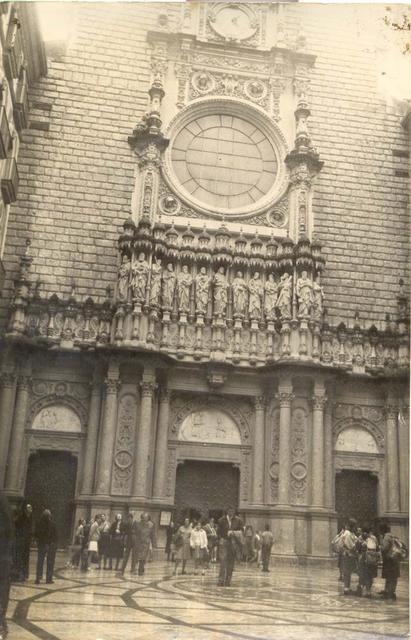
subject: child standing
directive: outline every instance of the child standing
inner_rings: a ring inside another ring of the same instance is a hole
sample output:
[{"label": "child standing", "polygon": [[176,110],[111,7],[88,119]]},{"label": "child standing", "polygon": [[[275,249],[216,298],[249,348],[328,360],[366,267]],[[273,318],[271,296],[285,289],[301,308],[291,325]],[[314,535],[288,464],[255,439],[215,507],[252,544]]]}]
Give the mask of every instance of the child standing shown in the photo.
[{"label": "child standing", "polygon": [[202,526],[201,521],[198,521],[195,526],[191,533],[190,540],[190,546],[193,550],[194,566],[194,575],[198,575],[198,569],[201,568],[203,576],[205,574],[204,567],[204,562],[208,554],[207,536],[205,531]]}]

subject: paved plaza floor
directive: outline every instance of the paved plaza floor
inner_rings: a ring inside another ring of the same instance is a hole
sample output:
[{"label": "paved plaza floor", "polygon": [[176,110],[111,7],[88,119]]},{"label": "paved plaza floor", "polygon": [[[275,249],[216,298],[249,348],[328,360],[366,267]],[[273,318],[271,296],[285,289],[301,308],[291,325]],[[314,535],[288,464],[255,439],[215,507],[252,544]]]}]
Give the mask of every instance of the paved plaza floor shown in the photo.
[{"label": "paved plaza floor", "polygon": [[217,587],[217,567],[213,566],[205,576],[188,574],[173,576],[173,564],[157,561],[147,565],[146,574],[142,579],[127,572],[124,578],[114,572],[94,569],[86,573],[71,569],[57,569],[54,584],[35,586],[33,578],[23,584],[13,585],[9,610],[10,640],[295,640],[364,640],[408,637],[408,578],[401,577],[397,593],[397,602],[382,601],[376,594],[384,586],[381,577],[376,580],[373,599],[342,596],[342,584],[338,582],[336,569],[312,569],[288,566],[272,566],[270,573],[264,574],[254,566],[237,565],[230,588]]}]

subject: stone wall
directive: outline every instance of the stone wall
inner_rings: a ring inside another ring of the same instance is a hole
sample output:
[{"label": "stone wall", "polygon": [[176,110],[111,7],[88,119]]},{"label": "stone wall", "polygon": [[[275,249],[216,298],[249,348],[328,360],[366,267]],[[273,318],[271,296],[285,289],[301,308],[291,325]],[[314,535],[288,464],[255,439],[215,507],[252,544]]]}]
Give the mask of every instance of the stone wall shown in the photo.
[{"label": "stone wall", "polygon": [[[50,60],[48,77],[38,83],[31,95],[32,113],[30,129],[25,132],[21,152],[19,201],[12,207],[4,259],[8,275],[0,310],[4,322],[17,260],[27,237],[32,239],[33,274],[42,281],[42,293],[68,295],[75,279],[78,295],[103,300],[106,286],[115,284],[117,265],[117,238],[122,224],[129,214],[134,181],[135,158],[126,140],[146,107],[150,73],[145,31],[155,28],[162,4],[103,4],[76,6],[76,29],[65,53],[55,52]],[[398,281],[406,267],[406,211],[407,179],[394,176],[393,149],[406,150],[406,133],[400,126],[400,117],[377,90],[374,42],[366,36],[365,20],[380,19],[371,7],[361,14],[358,8],[288,5],[289,30],[298,29],[298,21],[308,40],[307,50],[317,55],[311,94],[311,133],[325,164],[316,185],[317,192],[314,201],[316,234],[323,243],[326,260],[324,283],[328,311],[332,318],[351,319],[357,307],[366,321],[383,321],[386,311],[395,314]],[[171,23],[179,8],[167,5]]]}]

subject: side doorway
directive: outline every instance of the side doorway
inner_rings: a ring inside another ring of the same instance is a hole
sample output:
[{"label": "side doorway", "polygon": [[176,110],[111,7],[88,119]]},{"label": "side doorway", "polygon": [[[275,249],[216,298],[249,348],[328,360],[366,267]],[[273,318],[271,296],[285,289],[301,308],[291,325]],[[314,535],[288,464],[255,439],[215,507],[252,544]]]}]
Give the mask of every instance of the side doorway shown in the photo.
[{"label": "side doorway", "polygon": [[30,455],[28,463],[25,491],[25,498],[33,505],[34,519],[36,521],[44,508],[49,508],[57,528],[59,547],[66,546],[70,543],[73,525],[74,504],[77,470],[77,460],[71,453],[62,451],[52,451],[42,450]]},{"label": "side doorway", "polygon": [[338,517],[338,531],[341,528],[348,518],[356,518],[359,527],[369,526],[378,519],[378,478],[369,471],[343,470],[336,474],[335,489],[335,506]]}]

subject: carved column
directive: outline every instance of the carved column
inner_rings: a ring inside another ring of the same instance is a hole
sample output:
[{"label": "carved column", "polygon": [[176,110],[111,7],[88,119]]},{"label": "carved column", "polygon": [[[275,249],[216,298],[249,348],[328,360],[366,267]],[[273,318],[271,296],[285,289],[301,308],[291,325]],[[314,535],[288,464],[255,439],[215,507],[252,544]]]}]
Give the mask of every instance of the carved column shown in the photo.
[{"label": "carved column", "polygon": [[151,438],[152,426],[152,410],[153,396],[155,388],[155,383],[154,372],[146,373],[145,371],[141,384],[141,400],[140,417],[136,451],[134,479],[133,484],[133,497],[146,498],[148,490],[147,486]]},{"label": "carved column", "polygon": [[263,504],[264,500],[264,439],[265,409],[265,397],[257,397],[255,400],[255,424],[253,448],[253,477],[252,502],[255,504]]},{"label": "carved column", "polygon": [[100,421],[103,385],[102,385],[101,372],[96,369],[93,378],[91,394],[87,427],[87,435],[85,445],[85,451],[83,469],[82,488],[81,493],[84,495],[89,495],[93,493],[96,464],[98,436]]},{"label": "carved column", "polygon": [[387,512],[397,512],[400,510],[399,493],[399,459],[398,436],[398,405],[393,403],[390,398],[385,408],[386,422],[386,458],[385,465],[387,481],[388,498],[387,503]]},{"label": "carved column", "polygon": [[30,375],[23,374],[18,377],[14,418],[9,450],[5,486],[8,491],[17,493],[20,488],[20,475],[22,459],[22,455],[27,414],[30,397],[31,383],[32,381]]},{"label": "carved column", "polygon": [[109,369],[107,378],[105,382],[104,417],[100,436],[98,458],[96,464],[96,495],[109,495],[110,489],[111,472],[116,430],[119,380],[119,375],[118,366],[112,365]]},{"label": "carved column", "polygon": [[170,403],[170,393],[168,389],[164,387],[160,390],[159,411],[156,446],[154,479],[153,484],[153,494],[154,498],[165,498],[166,488],[167,456],[168,434]]},{"label": "carved column", "polygon": [[313,425],[312,448],[312,506],[317,507],[323,507],[325,494],[324,489],[324,462],[325,458],[324,453],[324,409],[327,399],[324,386],[322,382],[315,384],[313,398]]},{"label": "carved column", "polygon": [[9,446],[10,435],[14,409],[14,405],[16,386],[16,377],[14,373],[4,371],[0,378],[0,487],[3,487],[4,483],[8,450]]},{"label": "carved column", "polygon": [[278,502],[282,505],[289,505],[289,499],[290,470],[291,450],[290,442],[291,426],[291,405],[294,397],[291,379],[287,385],[280,385],[278,394],[278,398],[280,403],[280,426],[279,449],[279,479]]},{"label": "carved column", "polygon": [[332,422],[333,414],[333,406],[329,396],[328,401],[325,406],[324,415],[324,461],[325,479],[324,502],[325,506],[330,509],[333,509],[334,489],[334,474],[333,451],[333,426]]},{"label": "carved column", "polygon": [[409,406],[403,405],[401,408],[399,425],[398,428],[400,459],[399,457],[400,471],[400,501],[401,511],[406,513],[408,511],[409,503]]}]

